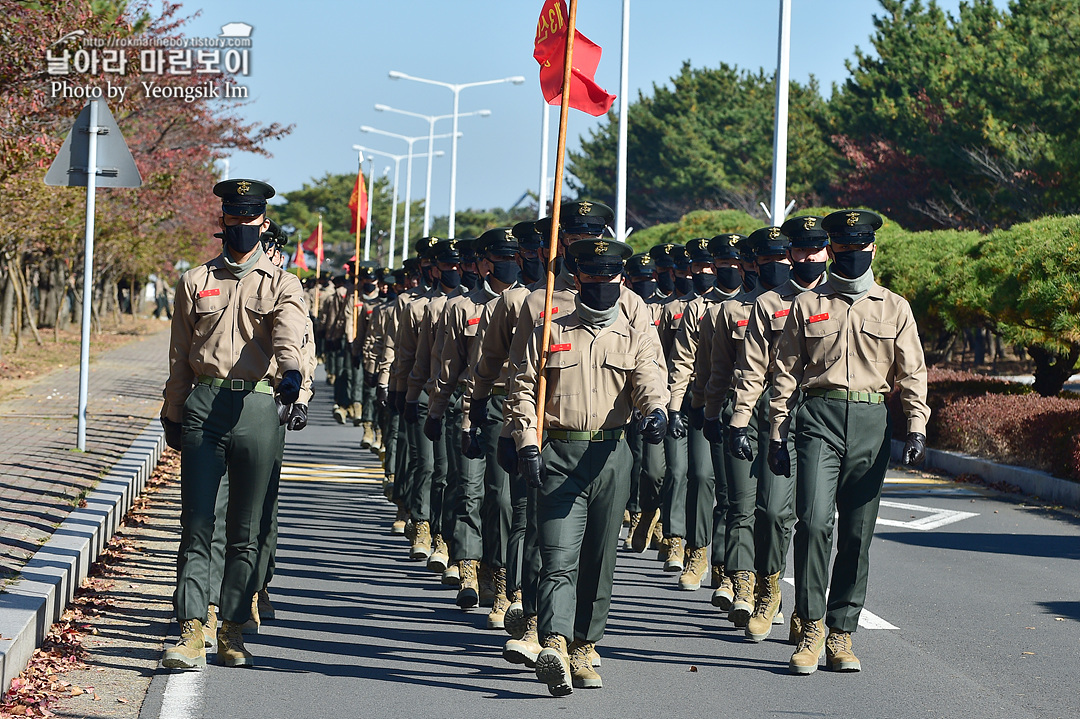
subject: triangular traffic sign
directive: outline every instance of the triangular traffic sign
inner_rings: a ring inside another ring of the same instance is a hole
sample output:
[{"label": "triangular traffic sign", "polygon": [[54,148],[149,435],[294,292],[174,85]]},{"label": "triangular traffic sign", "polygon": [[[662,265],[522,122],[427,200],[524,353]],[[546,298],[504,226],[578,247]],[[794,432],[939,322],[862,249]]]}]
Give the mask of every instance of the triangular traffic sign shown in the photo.
[{"label": "triangular traffic sign", "polygon": [[[138,187],[142,185],[141,177],[120,130],[105,101],[100,98],[90,101],[98,104],[97,167],[96,187]],[[45,184],[56,186],[86,186],[89,143],[90,106],[89,102],[80,113],[44,179]]]}]

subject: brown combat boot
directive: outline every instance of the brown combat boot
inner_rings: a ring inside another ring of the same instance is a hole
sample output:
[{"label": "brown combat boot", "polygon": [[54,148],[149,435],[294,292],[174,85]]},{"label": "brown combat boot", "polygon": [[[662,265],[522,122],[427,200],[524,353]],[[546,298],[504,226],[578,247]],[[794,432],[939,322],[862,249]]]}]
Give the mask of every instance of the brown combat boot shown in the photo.
[{"label": "brown combat boot", "polygon": [[708,572],[709,566],[706,554],[706,547],[693,548],[689,550],[689,559],[679,579],[679,589],[686,591],[695,591],[699,589],[706,573]]},{"label": "brown combat boot", "polygon": [[573,688],[588,689],[597,689],[602,688],[602,680],[599,674],[593,668],[594,643],[574,641],[568,648],[572,681]]},{"label": "brown combat boot", "polygon": [[568,649],[566,640],[563,636],[556,634],[549,634],[544,638],[543,648],[536,658],[535,671],[537,678],[548,686],[550,695],[559,697],[571,694],[573,690],[573,682],[570,669]]},{"label": "brown combat boot", "polygon": [[755,576],[751,571],[742,570],[732,573],[733,590],[734,596],[728,617],[736,627],[745,628],[753,611],[755,603]]},{"label": "brown combat boot", "polygon": [[635,513],[631,513],[629,527],[627,535],[624,541],[624,549],[628,550],[632,550],[632,538],[638,526],[639,526],[642,515],[639,511]]},{"label": "brown combat boot", "polygon": [[660,513],[658,509],[651,512],[644,512],[640,514],[637,524],[633,526],[628,536],[629,548],[633,551],[639,553],[644,552],[649,544],[655,525],[659,519]]},{"label": "brown combat boot", "polygon": [[789,662],[789,672],[794,674],[801,675],[811,674],[818,669],[819,662],[825,651],[826,635],[823,619],[811,622],[803,622],[800,640]]},{"label": "brown combat boot", "polygon": [[358,402],[353,402],[348,409],[348,414],[352,421],[353,425],[357,427],[361,425],[362,409],[362,405]]},{"label": "brown combat boot", "polygon": [[492,608],[487,618],[487,629],[504,629],[505,626],[504,621],[506,612],[510,605],[510,601],[506,595],[507,589],[507,584],[506,580],[507,572],[504,567],[493,572],[493,582],[495,593]]},{"label": "brown combat boot", "polygon": [[801,640],[802,632],[802,621],[796,611],[792,610],[790,617],[789,631],[787,643],[793,646],[797,646]]},{"label": "brown combat boot", "polygon": [[260,621],[273,621],[276,617],[276,613],[273,605],[270,600],[268,588],[264,586],[257,594],[257,609],[260,617]]},{"label": "brown combat boot", "polygon": [[247,634],[259,634],[261,625],[261,618],[258,606],[258,593],[252,595],[250,612],[250,616],[248,620],[242,624],[242,633]]},{"label": "brown combat boot", "polygon": [[411,548],[411,546],[416,536],[416,523],[412,518],[407,516],[405,520],[404,531],[404,535]]},{"label": "brown combat boot", "polygon": [[723,611],[729,611],[731,607],[734,597],[734,589],[731,577],[726,574],[723,565],[713,565],[712,570],[712,579],[714,591],[711,598],[711,603]]},{"label": "brown combat boot", "polygon": [[441,584],[449,586],[460,586],[461,581],[460,568],[458,563],[451,563],[442,574],[441,579]]},{"label": "brown combat boot", "polygon": [[514,664],[522,664],[534,669],[537,657],[542,650],[537,635],[537,615],[530,615],[523,618],[523,624],[525,628],[520,637],[512,638],[505,643],[503,651],[503,658],[508,662]]},{"label": "brown combat boot", "polygon": [[440,574],[446,570],[449,565],[448,547],[441,534],[436,534],[433,539],[431,553],[427,560],[427,569]]},{"label": "brown combat boot", "polygon": [[211,604],[208,607],[206,622],[203,624],[204,642],[204,648],[212,648],[216,641],[217,616],[218,606]]},{"label": "brown combat boot", "polygon": [[347,412],[346,408],[335,405],[333,409],[333,416],[336,423],[340,424],[344,424],[347,417]]},{"label": "brown combat boot", "polygon": [[509,605],[504,615],[504,629],[508,634],[516,639],[520,639],[526,630],[526,620],[523,609],[522,598],[522,593],[520,589],[514,592],[510,599]]},{"label": "brown combat boot", "polygon": [[685,548],[683,537],[671,537],[668,541],[668,549],[667,556],[665,561],[664,570],[668,572],[682,572],[685,566],[684,562]]},{"label": "brown combat boot", "polygon": [[[650,536],[650,548],[659,551],[664,543],[663,525],[661,520],[657,519]],[[658,511],[658,518],[659,516],[659,509]]]},{"label": "brown combat boot", "polygon": [[858,658],[852,652],[852,636],[850,632],[845,632],[830,628],[825,643],[826,662],[829,669],[836,672],[861,672],[861,664]]},{"label": "brown combat boot", "polygon": [[205,667],[206,663],[204,635],[202,622],[196,618],[181,622],[180,641],[174,646],[165,651],[162,660],[162,667],[173,669],[197,669]]},{"label": "brown combat boot", "polygon": [[372,422],[361,422],[363,429],[361,440],[361,449],[369,449],[375,446],[375,435],[372,429]]},{"label": "brown combat boot", "polygon": [[759,577],[758,592],[754,610],[749,619],[745,631],[746,636],[755,642],[761,642],[768,638],[774,624],[782,624],[784,620],[780,611],[781,603],[780,578],[779,573],[763,577]]},{"label": "brown combat boot", "polygon": [[396,516],[391,528],[391,534],[396,535],[405,535],[406,531],[406,510],[400,505],[398,505]]},{"label": "brown combat boot", "polygon": [[477,560],[463,560],[459,562],[460,586],[456,600],[456,605],[463,609],[468,609],[476,606],[479,602],[479,588],[477,578]]},{"label": "brown combat boot", "polygon": [[246,650],[242,635],[242,624],[225,620],[218,630],[217,639],[217,660],[220,665],[231,667],[254,666],[253,655]]},{"label": "brown combat boot", "polygon": [[432,539],[430,531],[430,522],[422,520],[415,523],[415,534],[410,552],[410,558],[414,560],[419,560],[426,561],[430,556],[432,552]]},{"label": "brown combat boot", "polygon": [[481,606],[488,607],[493,606],[496,594],[494,580],[494,570],[487,565],[481,562],[478,569],[478,580],[479,602]]}]

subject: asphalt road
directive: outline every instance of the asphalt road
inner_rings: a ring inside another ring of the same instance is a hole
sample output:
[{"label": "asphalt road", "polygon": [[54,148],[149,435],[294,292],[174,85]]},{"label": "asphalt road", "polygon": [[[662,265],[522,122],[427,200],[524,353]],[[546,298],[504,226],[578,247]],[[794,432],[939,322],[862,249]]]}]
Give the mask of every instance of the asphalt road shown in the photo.
[{"label": "asphalt road", "polygon": [[[858,674],[789,675],[785,626],[762,644],[749,643],[709,603],[710,590],[679,592],[676,575],[664,573],[653,552],[620,555],[611,619],[600,649],[604,688],[554,700],[529,670],[502,661],[503,632],[483,629],[486,610],[463,612],[454,605],[454,595],[419,563],[409,561],[405,539],[388,535],[394,508],[381,497],[375,456],[359,449],[360,430],[331,423],[329,390],[318,392],[307,431],[289,435],[281,502],[278,572],[270,589],[279,617],[247,642],[258,663],[253,670],[209,666],[202,672],[181,673],[158,669],[140,717],[516,717],[556,710],[589,717],[1003,717],[1080,717],[1075,675],[1080,667],[1080,521],[1071,513],[1023,503],[1019,498],[908,473],[891,472],[874,545],[866,615],[853,645],[864,669]],[[794,597],[787,583],[784,611]]]}]

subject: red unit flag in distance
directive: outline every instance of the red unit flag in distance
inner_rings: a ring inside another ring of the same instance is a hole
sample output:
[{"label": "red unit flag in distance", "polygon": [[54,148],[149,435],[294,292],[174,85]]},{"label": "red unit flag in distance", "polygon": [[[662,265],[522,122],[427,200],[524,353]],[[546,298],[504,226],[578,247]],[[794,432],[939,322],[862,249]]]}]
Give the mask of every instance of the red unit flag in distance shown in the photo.
[{"label": "red unit flag in distance", "polygon": [[[534,57],[540,65],[540,84],[544,98],[550,104],[557,105],[561,103],[567,33],[567,17],[566,0],[546,0],[539,18],[534,47]],[[596,83],[594,77],[603,49],[575,29],[570,87],[569,106],[595,116],[603,115],[609,110],[617,96],[608,93]]]},{"label": "red unit flag in distance", "polygon": [[302,244],[303,249],[307,250],[315,254],[318,262],[320,263],[324,260],[322,244],[318,226]]},{"label": "red unit flag in distance", "polygon": [[363,230],[366,226],[368,199],[363,177],[362,170],[358,170],[357,178],[348,205],[351,212],[351,220],[350,233],[355,234],[358,230],[358,222],[359,224],[359,229]]}]

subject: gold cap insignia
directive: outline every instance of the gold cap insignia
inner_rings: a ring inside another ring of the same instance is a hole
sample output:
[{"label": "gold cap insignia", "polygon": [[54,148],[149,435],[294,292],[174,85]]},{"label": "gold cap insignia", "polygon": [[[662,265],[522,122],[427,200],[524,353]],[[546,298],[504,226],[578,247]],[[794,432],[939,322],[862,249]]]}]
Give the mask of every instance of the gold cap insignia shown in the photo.
[{"label": "gold cap insignia", "polygon": [[737,244],[739,240],[739,236],[733,234],[729,236],[728,244],[733,247]]},{"label": "gold cap insignia", "polygon": [[847,219],[846,221],[848,226],[852,226],[856,225],[860,217],[860,213],[854,211],[847,214]]},{"label": "gold cap insignia", "polygon": [[449,240],[449,248],[452,252],[457,250],[457,241],[453,239]]},{"label": "gold cap insignia", "polygon": [[433,238],[429,238],[429,247],[433,247],[438,242],[438,238],[432,237]]},{"label": "gold cap insignia", "polygon": [[246,181],[240,181],[237,186],[237,190],[239,194],[247,194],[251,188],[251,184]]},{"label": "gold cap insignia", "polygon": [[779,237],[781,233],[780,229],[774,226],[769,229],[768,235],[770,239],[775,239]]},{"label": "gold cap insignia", "polygon": [[609,244],[606,242],[601,240],[596,243],[594,248],[595,254],[600,255],[607,251]]},{"label": "gold cap insignia", "polygon": [[508,241],[514,241],[514,236],[511,229],[506,229],[505,232],[505,240]]},{"label": "gold cap insignia", "polygon": [[665,254],[671,254],[671,251],[673,247],[674,246],[670,244],[666,244],[662,246]]},{"label": "gold cap insignia", "polygon": [[579,203],[578,211],[580,215],[585,216],[591,211],[592,207],[592,203],[586,201]]},{"label": "gold cap insignia", "polygon": [[803,226],[804,230],[809,230],[813,229],[816,225],[817,221],[815,217],[808,217],[804,219]]},{"label": "gold cap insignia", "polygon": [[641,259],[641,264],[643,265],[647,265],[651,263],[651,259],[649,255],[643,255]]},{"label": "gold cap insignia", "polygon": [[700,249],[706,249],[708,244],[707,240],[703,238],[702,238],[698,240],[698,245]]}]

